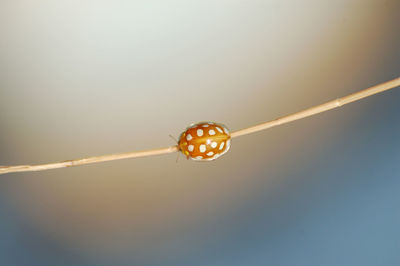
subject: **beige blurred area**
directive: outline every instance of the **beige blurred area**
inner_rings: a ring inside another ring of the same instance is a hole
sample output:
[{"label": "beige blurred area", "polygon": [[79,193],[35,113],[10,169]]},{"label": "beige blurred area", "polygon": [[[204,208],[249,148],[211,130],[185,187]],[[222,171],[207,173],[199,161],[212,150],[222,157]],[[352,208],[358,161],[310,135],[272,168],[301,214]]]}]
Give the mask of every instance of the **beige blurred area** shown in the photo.
[{"label": "beige blurred area", "polygon": [[[395,22],[399,1],[119,1],[50,1],[6,0],[0,2],[0,165],[40,163],[104,154],[170,146],[174,144],[168,135],[178,136],[189,123],[206,120],[224,123],[233,131],[285,115],[365,88],[395,77],[393,73],[373,75],[390,60],[391,40],[399,31]],[[69,249],[89,257],[94,256],[106,259],[124,256],[150,257],[161,260],[178,252],[189,253],[203,244],[203,237],[210,233],[209,225],[220,220],[259,190],[278,189],[286,179],[296,178],[296,170],[292,165],[312,167],[312,158],[300,158],[292,153],[304,149],[312,150],[316,157],[332,144],[324,143],[329,135],[334,143],[335,135],[349,127],[368,105],[356,106],[234,140],[230,152],[210,164],[187,161],[182,157],[175,164],[176,154],[122,161],[35,173],[13,174],[1,177],[2,189],[9,205],[16,209],[21,218],[31,229]]]}]

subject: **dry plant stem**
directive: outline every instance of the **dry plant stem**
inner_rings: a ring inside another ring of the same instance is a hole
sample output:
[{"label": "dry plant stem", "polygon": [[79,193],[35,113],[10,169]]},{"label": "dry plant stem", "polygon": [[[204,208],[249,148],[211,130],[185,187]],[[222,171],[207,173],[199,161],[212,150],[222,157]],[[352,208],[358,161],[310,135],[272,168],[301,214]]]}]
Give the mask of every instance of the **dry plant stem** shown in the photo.
[{"label": "dry plant stem", "polygon": [[[400,77],[380,84],[344,97],[307,109],[303,111],[251,127],[237,131],[232,133],[231,136],[233,138],[253,133],[297,120],[323,112],[330,110],[375,94],[400,86]],[[116,160],[151,156],[171,153],[179,151],[177,145],[165,148],[142,151],[132,152],[91,157],[82,159],[70,160],[62,162],[53,163],[38,165],[0,166],[0,174],[16,172],[39,171],[60,168],[82,165]]]},{"label": "dry plant stem", "polygon": [[264,123],[251,127],[240,130],[232,133],[231,136],[233,138],[253,133],[264,130],[269,128],[287,123],[307,117],[320,113],[343,106],[344,105],[379,93],[400,86],[400,77],[389,81],[385,82],[369,88],[335,100],[316,106],[310,108],[290,115],[286,116]]},{"label": "dry plant stem", "polygon": [[133,152],[114,154],[92,157],[61,162],[53,163],[38,165],[30,165],[8,166],[0,166],[0,174],[16,172],[39,171],[60,168],[82,165],[110,161],[118,160],[123,159],[143,157],[172,153],[178,151],[178,146],[170,146],[172,147],[157,149],[149,150]]}]

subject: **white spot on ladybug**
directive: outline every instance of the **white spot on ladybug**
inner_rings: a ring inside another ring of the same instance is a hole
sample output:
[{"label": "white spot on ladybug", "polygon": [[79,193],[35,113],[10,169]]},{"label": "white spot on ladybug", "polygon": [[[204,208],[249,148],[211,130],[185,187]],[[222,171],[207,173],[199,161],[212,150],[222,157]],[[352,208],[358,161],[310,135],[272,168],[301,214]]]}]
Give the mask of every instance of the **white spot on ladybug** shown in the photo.
[{"label": "white spot on ladybug", "polygon": [[220,145],[219,149],[222,150],[224,146],[225,142],[222,142]]},{"label": "white spot on ladybug", "polygon": [[187,134],[186,138],[189,142],[192,138],[191,134]]},{"label": "white spot on ladybug", "polygon": [[194,157],[197,159],[203,159],[203,156],[196,156],[198,157]]},{"label": "white spot on ladybug", "polygon": [[214,154],[214,152],[211,151],[206,154],[209,156],[215,155]]},{"label": "white spot on ladybug", "polygon": [[200,137],[203,136],[203,130],[202,129],[198,129],[197,131],[197,135]]},{"label": "white spot on ladybug", "polygon": [[221,133],[223,133],[223,131],[220,127],[216,127],[217,130]]},{"label": "white spot on ladybug", "polygon": [[216,154],[210,159],[213,160],[218,158],[222,155],[220,154]]},{"label": "white spot on ladybug", "polygon": [[209,127],[209,125],[207,124],[203,124],[202,127]]},{"label": "white spot on ladybug", "polygon": [[227,128],[224,127],[224,130],[226,134],[229,134],[229,130],[228,132]]},{"label": "white spot on ladybug", "polygon": [[210,145],[211,141],[210,139],[207,139],[206,144],[209,145]]},{"label": "white spot on ladybug", "polygon": [[206,151],[206,145],[202,144],[201,144],[199,148],[200,152],[202,152],[202,153]]},{"label": "white spot on ladybug", "polygon": [[218,142],[212,142],[211,145],[212,148],[216,148],[218,144],[216,143]]},{"label": "white spot on ladybug", "polygon": [[208,135],[212,135],[211,136],[216,134],[216,132],[212,129],[210,129],[208,133],[210,134]]},{"label": "white spot on ladybug", "polygon": [[194,146],[193,145],[189,145],[188,148],[188,149],[191,153],[194,149]]},{"label": "white spot on ladybug", "polygon": [[226,144],[227,146],[227,148],[229,148],[231,144],[231,140],[229,140],[231,139],[227,140]]}]

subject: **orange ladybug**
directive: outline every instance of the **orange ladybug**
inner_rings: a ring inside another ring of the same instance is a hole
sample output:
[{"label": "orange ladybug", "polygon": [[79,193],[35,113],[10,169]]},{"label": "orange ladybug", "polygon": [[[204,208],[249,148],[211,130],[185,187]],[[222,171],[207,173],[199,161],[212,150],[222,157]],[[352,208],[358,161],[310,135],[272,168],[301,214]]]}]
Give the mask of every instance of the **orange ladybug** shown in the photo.
[{"label": "orange ladybug", "polygon": [[186,157],[196,161],[210,161],[216,159],[224,154],[229,150],[231,143],[231,138],[230,133],[226,126],[217,123],[211,122],[200,122],[195,124],[190,125],[179,137],[178,146],[180,150]]}]

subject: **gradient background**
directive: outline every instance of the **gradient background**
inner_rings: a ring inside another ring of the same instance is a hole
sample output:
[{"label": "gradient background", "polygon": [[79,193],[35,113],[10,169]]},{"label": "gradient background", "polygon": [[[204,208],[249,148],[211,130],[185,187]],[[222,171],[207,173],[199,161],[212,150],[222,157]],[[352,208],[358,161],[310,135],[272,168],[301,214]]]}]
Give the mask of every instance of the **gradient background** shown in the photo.
[{"label": "gradient background", "polygon": [[[400,0],[310,1],[178,1],[2,0],[0,4],[0,165],[50,162],[103,154],[169,146],[174,144],[168,135],[178,136],[189,123],[206,120],[217,121],[237,130],[337,98],[399,76],[400,72]],[[181,159],[177,164],[175,154],[33,173],[0,175],[0,265],[400,265],[400,90],[396,89],[327,113],[252,135],[235,139],[228,154],[213,163],[198,163]]]}]

